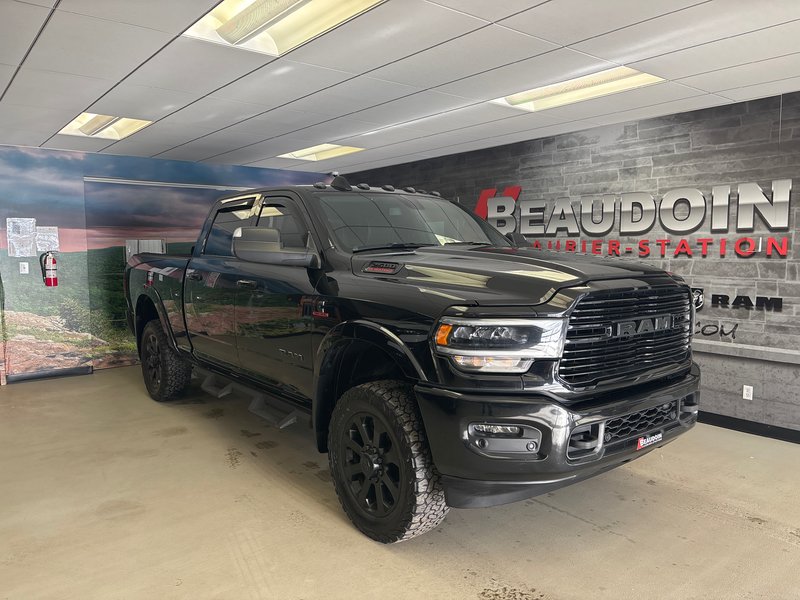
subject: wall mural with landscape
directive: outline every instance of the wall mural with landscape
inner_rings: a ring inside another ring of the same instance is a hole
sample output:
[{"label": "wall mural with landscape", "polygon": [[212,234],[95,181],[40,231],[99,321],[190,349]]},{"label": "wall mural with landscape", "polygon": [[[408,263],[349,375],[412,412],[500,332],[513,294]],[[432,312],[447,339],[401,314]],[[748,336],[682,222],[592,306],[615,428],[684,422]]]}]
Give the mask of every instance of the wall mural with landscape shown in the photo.
[{"label": "wall mural with landscape", "polygon": [[[102,368],[130,364],[136,360],[134,341],[127,331],[122,277],[128,254],[139,250],[176,252],[189,252],[211,204],[221,196],[237,190],[271,185],[312,183],[321,179],[319,173],[299,172],[38,149],[0,146],[0,335],[0,380],[63,369]],[[38,258],[45,250],[56,250],[59,287],[44,287]],[[29,246],[19,241],[28,241],[20,227],[34,226]]]}]

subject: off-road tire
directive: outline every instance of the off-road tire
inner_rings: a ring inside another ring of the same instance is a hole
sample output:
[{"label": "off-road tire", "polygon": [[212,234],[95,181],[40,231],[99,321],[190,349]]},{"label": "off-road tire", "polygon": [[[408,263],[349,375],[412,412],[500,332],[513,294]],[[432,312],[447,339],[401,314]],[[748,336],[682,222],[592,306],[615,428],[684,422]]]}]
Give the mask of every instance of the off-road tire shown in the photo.
[{"label": "off-road tire", "polygon": [[140,357],[144,381],[149,395],[155,400],[161,402],[172,400],[181,396],[185,391],[190,381],[192,370],[191,364],[184,360],[171,345],[159,321],[153,320],[146,324],[142,334],[140,346]]},{"label": "off-road tire", "polygon": [[367,536],[382,543],[401,542],[430,531],[440,525],[449,510],[436,468],[433,462],[412,388],[402,381],[376,381],[353,387],[342,395],[334,409],[329,430],[328,448],[330,469],[337,495],[344,510],[355,526]]}]

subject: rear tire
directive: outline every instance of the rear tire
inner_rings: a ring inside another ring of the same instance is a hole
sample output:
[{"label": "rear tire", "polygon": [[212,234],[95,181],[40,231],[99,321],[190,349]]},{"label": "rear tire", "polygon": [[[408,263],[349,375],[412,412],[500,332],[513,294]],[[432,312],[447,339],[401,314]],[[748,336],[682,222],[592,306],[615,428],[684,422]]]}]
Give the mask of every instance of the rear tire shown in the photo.
[{"label": "rear tire", "polygon": [[181,396],[185,391],[190,381],[192,369],[192,365],[183,359],[171,345],[159,321],[153,320],[146,324],[142,334],[140,349],[140,358],[145,385],[150,396],[155,400],[161,402],[172,400]]},{"label": "rear tire", "polygon": [[367,536],[382,543],[400,542],[425,533],[440,525],[449,510],[431,455],[412,389],[401,381],[377,381],[353,387],[342,395],[334,408],[329,431],[329,464],[337,495],[344,510],[355,526]]}]

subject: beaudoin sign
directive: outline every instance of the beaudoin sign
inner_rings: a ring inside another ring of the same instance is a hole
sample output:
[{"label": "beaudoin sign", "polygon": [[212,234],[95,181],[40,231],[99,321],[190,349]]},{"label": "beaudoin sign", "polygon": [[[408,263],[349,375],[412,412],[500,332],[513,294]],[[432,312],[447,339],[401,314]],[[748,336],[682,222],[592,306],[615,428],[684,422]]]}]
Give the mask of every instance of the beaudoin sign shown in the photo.
[{"label": "beaudoin sign", "polygon": [[[517,232],[528,237],[554,238],[561,234],[580,239],[534,239],[531,246],[559,251],[614,255],[636,254],[640,257],[736,256],[746,258],[757,254],[786,258],[789,252],[790,236],[744,237],[729,239],[723,236],[689,238],[685,237],[654,239],[644,236],[658,223],[664,231],[679,236],[691,234],[706,225],[711,234],[728,234],[731,229],[731,185],[712,186],[710,198],[706,198],[699,189],[681,188],[667,191],[658,202],[650,193],[635,192],[581,198],[578,215],[569,197],[558,198],[554,203],[539,199],[519,199],[522,187],[509,185],[499,197],[496,189],[486,189],[481,192],[475,212],[504,233]],[[756,212],[770,233],[789,230],[791,179],[773,180],[769,197],[756,182],[737,185],[738,197],[735,228],[737,234],[754,232]],[[606,236],[615,230],[619,236],[638,238],[633,242],[617,239],[581,239],[582,235],[597,238]]]}]

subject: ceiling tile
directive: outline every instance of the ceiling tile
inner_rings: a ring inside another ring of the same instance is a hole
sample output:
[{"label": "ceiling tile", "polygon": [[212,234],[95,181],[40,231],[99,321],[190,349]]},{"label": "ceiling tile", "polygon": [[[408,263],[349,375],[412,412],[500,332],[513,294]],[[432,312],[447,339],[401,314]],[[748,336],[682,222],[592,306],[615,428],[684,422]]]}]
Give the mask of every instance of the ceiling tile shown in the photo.
[{"label": "ceiling tile", "polygon": [[74,136],[68,135],[55,135],[42,146],[45,148],[65,150],[71,150],[92,152],[96,152],[112,143],[110,140],[104,139]]},{"label": "ceiling tile", "polygon": [[541,3],[546,0],[504,0],[501,2],[488,2],[485,0],[429,0],[431,3],[440,5],[472,15],[488,21],[496,21],[529,8],[534,4]]},{"label": "ceiling tile", "polygon": [[50,20],[25,61],[25,67],[42,69],[87,76],[119,80],[140,65],[169,41],[170,36],[164,32],[63,12],[57,10]]},{"label": "ceiling tile", "polygon": [[557,48],[555,44],[496,25],[491,25],[373,71],[369,76],[427,88],[439,85],[504,65],[532,57]]},{"label": "ceiling tile", "polygon": [[691,111],[716,106],[721,106],[729,103],[726,99],[717,95],[705,94],[705,95],[666,102],[610,114],[593,117],[592,120],[598,125],[608,125],[628,122]]},{"label": "ceiling tile", "polygon": [[401,84],[365,76],[360,76],[343,82],[321,91],[310,95],[291,103],[288,107],[296,110],[309,111],[330,116],[337,116],[344,115],[418,92],[420,88]]},{"label": "ceiling tile", "polygon": [[210,134],[159,154],[158,158],[176,158],[182,160],[198,161],[222,154],[263,140],[258,134],[245,135],[239,132],[231,132],[227,130],[221,130]]},{"label": "ceiling tile", "polygon": [[345,65],[347,69],[357,73],[362,73],[486,25],[486,21],[420,0],[404,0],[400,2],[386,2],[347,23],[295,50],[290,55],[292,60],[332,68],[340,68]]},{"label": "ceiling tile", "polygon": [[690,97],[704,95],[705,92],[673,82],[664,82],[645,87],[550,109],[541,112],[563,121],[568,121],[580,119],[591,119],[595,116],[627,110],[643,106],[647,106]]},{"label": "ceiling tile", "polygon": [[[249,164],[255,162],[277,157],[279,154],[283,154],[307,147],[315,143],[311,140],[290,136],[284,136],[274,139],[261,142],[220,155],[214,158],[218,162],[225,162],[226,164]],[[309,161],[305,161],[312,167],[313,163]],[[309,170],[315,171],[316,169],[310,168]],[[233,161],[229,163],[226,161]]]},{"label": "ceiling tile", "polygon": [[656,2],[644,2],[640,0],[604,0],[600,2],[588,2],[584,0],[553,0],[536,6],[502,21],[502,25],[564,45],[570,44],[699,3],[702,0],[660,0]]},{"label": "ceiling tile", "polygon": [[416,119],[467,105],[475,102],[457,96],[431,91],[426,91],[355,113],[353,117],[359,120],[376,123],[384,123],[388,125]]},{"label": "ceiling tile", "polygon": [[190,128],[196,126],[206,129],[214,130],[221,129],[265,111],[262,106],[212,97],[205,97],[163,119],[164,123],[180,125]]},{"label": "ceiling tile", "polygon": [[101,0],[61,0],[57,10],[80,14],[155,29],[176,35],[181,33],[213,8],[220,0]]},{"label": "ceiling tile", "polygon": [[127,82],[134,84],[194,93],[200,95],[204,95],[272,61],[274,57],[189,38],[179,37],[127,78]]},{"label": "ceiling tile", "polygon": [[789,1],[755,2],[748,0],[712,0],[600,36],[575,45],[575,48],[601,58],[622,63],[629,63],[762,28],[800,18],[800,2]]},{"label": "ceiling tile", "polygon": [[[793,22],[701,45],[632,64],[634,68],[669,79],[675,79],[706,72],[732,67],[745,63],[750,63],[797,52],[800,48],[797,41],[800,36],[800,20]],[[800,67],[800,63],[795,55],[793,59],[796,67]],[[765,71],[772,65],[763,62],[762,67]],[[732,79],[728,87],[737,87],[736,81]],[[780,73],[766,80],[781,78]]]},{"label": "ceiling tile", "polygon": [[582,76],[615,66],[614,64],[568,49],[564,48],[464,79],[436,88],[438,91],[478,100],[490,100],[525,90]]},{"label": "ceiling tile", "polygon": [[44,7],[8,0],[0,0],[0,12],[3,16],[0,20],[0,62],[12,65],[19,65],[32,43],[45,20],[51,11]]},{"label": "ceiling tile", "polygon": [[711,92],[716,92],[733,88],[737,88],[789,78],[797,75],[800,62],[800,52],[775,58],[736,66],[700,74],[678,80],[682,83]]},{"label": "ceiling tile", "polygon": [[293,135],[311,138],[320,141],[317,143],[330,143],[342,138],[355,136],[375,129],[376,125],[373,123],[361,121],[353,118],[342,117],[322,123],[294,131]]},{"label": "ceiling tile", "polygon": [[793,77],[786,79],[731,89],[719,92],[719,95],[734,101],[743,101],[772,96],[785,93],[795,92],[800,90],[800,77]]},{"label": "ceiling tile", "polygon": [[52,8],[58,0],[24,0],[26,3],[44,7]]},{"label": "ceiling tile", "polygon": [[15,66],[0,64],[0,96],[8,85],[17,69],[17,67]]},{"label": "ceiling tile", "polygon": [[88,109],[87,112],[149,120],[156,120],[178,110],[192,101],[194,96],[188,93],[130,84],[123,81],[105,95]]},{"label": "ceiling tile", "polygon": [[75,112],[49,108],[36,107],[29,104],[12,104],[6,98],[0,104],[0,143],[11,144],[6,137],[6,133],[27,131],[39,134],[46,134],[46,138],[59,131],[76,116]]},{"label": "ceiling tile", "polygon": [[143,156],[153,156],[213,131],[200,128],[196,126],[188,127],[184,125],[166,124],[161,120],[125,139],[117,142],[105,149],[103,153]]},{"label": "ceiling tile", "polygon": [[0,135],[0,144],[7,145],[21,146],[38,147],[52,135],[49,133],[38,133],[21,128],[14,130],[4,129]]},{"label": "ceiling tile", "polygon": [[[299,161],[290,159],[276,158],[271,158],[247,164],[247,166],[261,168],[284,169],[294,166],[298,167],[299,170],[307,170],[314,165],[308,161]],[[213,159],[205,162],[215,163],[217,159]],[[221,163],[225,165],[230,163]]]},{"label": "ceiling tile", "polygon": [[352,77],[352,73],[281,59],[258,70],[228,85],[212,94],[213,97],[262,105],[266,108],[276,107]]},{"label": "ceiling tile", "polygon": [[49,108],[74,112],[73,117],[82,112],[107,91],[113,85],[113,81],[75,75],[38,70],[23,67],[17,74],[3,99],[11,104],[26,105],[44,108]]},{"label": "ceiling tile", "polygon": [[244,134],[249,134],[255,132],[264,140],[293,132],[330,119],[328,116],[300,111],[296,111],[286,107],[281,107],[256,116],[231,126],[226,129],[232,132],[240,132]]}]

